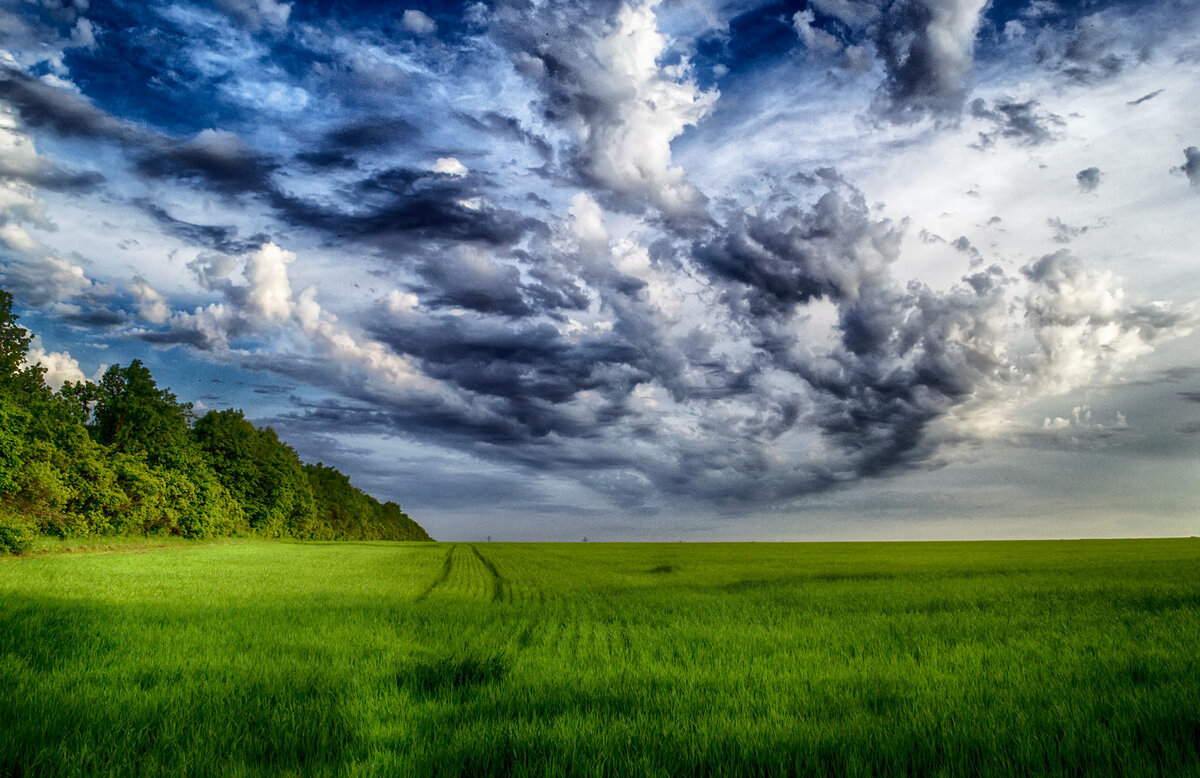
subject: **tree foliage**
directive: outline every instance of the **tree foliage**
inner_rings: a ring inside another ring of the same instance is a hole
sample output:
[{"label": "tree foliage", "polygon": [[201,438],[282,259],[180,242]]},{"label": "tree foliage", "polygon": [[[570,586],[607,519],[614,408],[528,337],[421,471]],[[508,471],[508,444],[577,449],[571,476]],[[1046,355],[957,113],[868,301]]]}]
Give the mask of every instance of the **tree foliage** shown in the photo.
[{"label": "tree foliage", "polygon": [[0,289],[0,381],[6,383],[20,372],[31,341],[31,334],[17,323],[17,317],[12,312],[13,298],[10,294]]},{"label": "tree foliage", "polygon": [[139,360],[109,368],[99,382],[66,383],[57,393],[47,388],[41,366],[24,364],[32,336],[16,322],[10,295],[0,290],[0,551],[22,552],[39,532],[63,537],[143,532],[202,538],[242,534],[297,538],[429,540],[427,533],[392,502],[382,504],[351,485],[347,477],[330,467],[305,465],[270,427],[256,428],[238,410],[212,411],[197,419],[191,406],[157,384],[150,372]]},{"label": "tree foliage", "polygon": [[269,427],[258,429],[245,419],[240,410],[211,411],[197,421],[194,427],[194,434],[219,480],[240,502],[251,527],[260,534],[271,536],[309,536],[308,527],[313,517],[313,494],[301,462],[294,450],[279,440],[274,430]]},{"label": "tree foliage", "polygon": [[424,531],[393,502],[382,503],[353,486],[345,475],[333,468],[320,464],[304,466],[316,500],[313,536],[332,539],[347,539],[351,538],[401,540],[423,539]]}]

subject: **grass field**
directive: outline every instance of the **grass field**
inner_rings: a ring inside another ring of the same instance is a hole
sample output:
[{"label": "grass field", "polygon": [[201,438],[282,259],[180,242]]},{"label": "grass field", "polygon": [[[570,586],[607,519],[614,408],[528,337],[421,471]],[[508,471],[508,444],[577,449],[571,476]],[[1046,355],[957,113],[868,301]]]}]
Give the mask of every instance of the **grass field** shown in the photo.
[{"label": "grass field", "polygon": [[563,545],[233,542],[102,553],[63,554],[0,561],[0,775],[398,775],[421,774],[734,775],[1175,775],[1200,774],[1200,540],[867,544]]}]

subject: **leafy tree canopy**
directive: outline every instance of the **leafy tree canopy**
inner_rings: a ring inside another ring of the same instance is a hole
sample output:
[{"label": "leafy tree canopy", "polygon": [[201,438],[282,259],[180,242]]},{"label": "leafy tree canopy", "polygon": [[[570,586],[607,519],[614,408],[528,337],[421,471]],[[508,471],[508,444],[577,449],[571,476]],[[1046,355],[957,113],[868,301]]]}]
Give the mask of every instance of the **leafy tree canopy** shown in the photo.
[{"label": "leafy tree canopy", "polygon": [[200,538],[247,533],[269,537],[428,540],[430,536],[394,503],[381,503],[350,484],[348,477],[330,467],[305,465],[270,427],[256,428],[237,410],[211,411],[196,419],[191,406],[157,384],[148,368],[138,360],[109,368],[99,382],[66,383],[57,393],[45,385],[43,367],[24,365],[32,336],[17,323],[12,296],[0,289],[0,551],[22,551],[37,532],[59,535],[91,535],[134,532],[168,533]]}]

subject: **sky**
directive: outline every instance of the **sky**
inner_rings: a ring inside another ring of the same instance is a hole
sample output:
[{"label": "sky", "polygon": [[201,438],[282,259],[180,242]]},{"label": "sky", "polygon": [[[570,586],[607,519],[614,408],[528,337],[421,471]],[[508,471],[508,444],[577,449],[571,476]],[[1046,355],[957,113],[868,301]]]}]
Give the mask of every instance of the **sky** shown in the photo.
[{"label": "sky", "polygon": [[439,540],[824,540],[1198,535],[1200,518],[1200,2],[893,0],[416,3],[249,0],[0,0],[0,283],[36,340],[30,355],[54,386],[138,359],[197,412],[232,407],[277,430],[306,461],[335,465],[376,498],[396,500]]}]

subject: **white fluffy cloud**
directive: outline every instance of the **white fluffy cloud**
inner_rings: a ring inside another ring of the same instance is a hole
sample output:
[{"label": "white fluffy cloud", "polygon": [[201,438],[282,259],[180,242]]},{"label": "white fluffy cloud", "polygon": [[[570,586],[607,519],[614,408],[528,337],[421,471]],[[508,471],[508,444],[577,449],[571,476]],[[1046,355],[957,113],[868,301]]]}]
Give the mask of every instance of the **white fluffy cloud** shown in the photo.
[{"label": "white fluffy cloud", "polygon": [[[190,343],[221,354],[233,349],[235,340],[245,335],[269,338],[274,353],[237,351],[245,358],[261,358],[264,368],[287,363],[290,358],[320,360],[350,383],[383,395],[413,391],[434,391],[436,384],[421,374],[407,358],[393,353],[382,344],[342,325],[336,315],[324,309],[317,299],[317,286],[308,286],[294,295],[288,268],[296,262],[296,255],[269,241],[239,260],[223,255],[201,256],[190,266],[207,289],[221,292],[224,299],[189,311],[176,311],[165,317],[166,300],[142,281],[136,280],[129,286],[141,302],[143,319],[165,325],[165,330],[141,330],[140,335],[151,342]],[[240,263],[246,284],[238,284],[229,277]]]},{"label": "white fluffy cloud", "polygon": [[431,169],[434,172],[457,177],[462,177],[467,175],[470,170],[456,158],[452,157],[444,157],[437,159]]},{"label": "white fluffy cloud", "polygon": [[67,351],[57,352],[47,352],[39,337],[34,337],[24,361],[24,366],[39,365],[45,369],[44,380],[51,389],[57,391],[65,382],[81,382],[87,378],[81,369],[78,362]]},{"label": "white fluffy cloud", "polygon": [[247,309],[250,313],[272,323],[285,322],[291,315],[293,306],[292,295],[288,272],[288,266],[295,262],[296,255],[279,247],[273,243],[267,243],[246,258],[244,273],[249,286],[246,297]]},{"label": "white fluffy cloud", "polygon": [[[546,114],[574,137],[565,155],[581,179],[636,202],[647,202],[672,217],[695,217],[703,215],[706,198],[690,183],[684,169],[673,162],[671,144],[688,126],[696,125],[709,113],[719,96],[716,90],[703,91],[696,85],[688,57],[679,58],[671,65],[662,64],[671,40],[657,28],[656,2],[623,3],[611,21],[580,14],[568,4],[537,12],[504,16],[518,49],[512,54],[515,67],[544,91]],[[560,34],[564,26],[572,27],[574,39]]]},{"label": "white fluffy cloud", "polygon": [[133,294],[138,301],[138,311],[140,316],[148,322],[155,324],[164,324],[170,317],[172,312],[165,297],[150,286],[148,282],[140,276],[135,276],[128,286],[129,291]]},{"label": "white fluffy cloud", "polygon": [[935,72],[939,80],[938,89],[949,91],[961,88],[971,68],[976,36],[981,20],[981,15],[989,0],[930,0],[929,5],[932,17],[924,33],[927,37],[930,52],[936,65]]},{"label": "white fluffy cloud", "polygon": [[61,256],[45,246],[26,227],[54,228],[45,215],[45,204],[25,182],[0,176],[0,244],[6,251],[0,252],[0,284],[25,303],[39,306],[67,300],[93,287],[93,283],[78,261]]},{"label": "white fluffy cloud", "polygon": [[583,125],[579,131],[585,148],[589,171],[604,184],[622,192],[648,194],[653,202],[668,213],[681,214],[701,209],[702,195],[688,182],[685,171],[671,162],[671,141],[688,126],[698,123],[710,110],[718,97],[716,91],[702,91],[687,78],[688,68],[686,61],[665,70],[657,64],[668,43],[658,28],[652,3],[624,6],[618,15],[616,29],[596,45],[596,56],[601,68],[595,86],[597,93],[611,102],[611,109],[601,120]]},{"label": "white fluffy cloud", "polygon": [[988,0],[908,0],[892,4],[881,18],[876,29],[876,42],[883,59],[887,75],[876,103],[876,110],[894,120],[909,121],[930,115],[955,115],[961,107],[968,88],[974,56],[976,37]]},{"label": "white fluffy cloud", "polygon": [[828,55],[838,53],[843,47],[836,37],[813,25],[816,19],[814,11],[809,7],[804,10],[796,12],[793,16],[793,26],[808,51],[813,55]]},{"label": "white fluffy cloud", "polygon": [[402,26],[410,32],[420,35],[427,35],[435,32],[437,28],[436,22],[426,14],[419,10],[410,9],[404,11],[401,21]]},{"label": "white fluffy cloud", "polygon": [[1089,269],[1067,250],[1044,256],[1022,270],[1035,286],[1027,300],[1027,316],[1032,323],[1040,349],[1031,371],[1047,393],[1061,394],[1100,377],[1109,377],[1126,364],[1150,352],[1157,341],[1189,334],[1194,323],[1191,316],[1174,313],[1163,303],[1135,306],[1128,301],[1119,280],[1109,271]]}]

